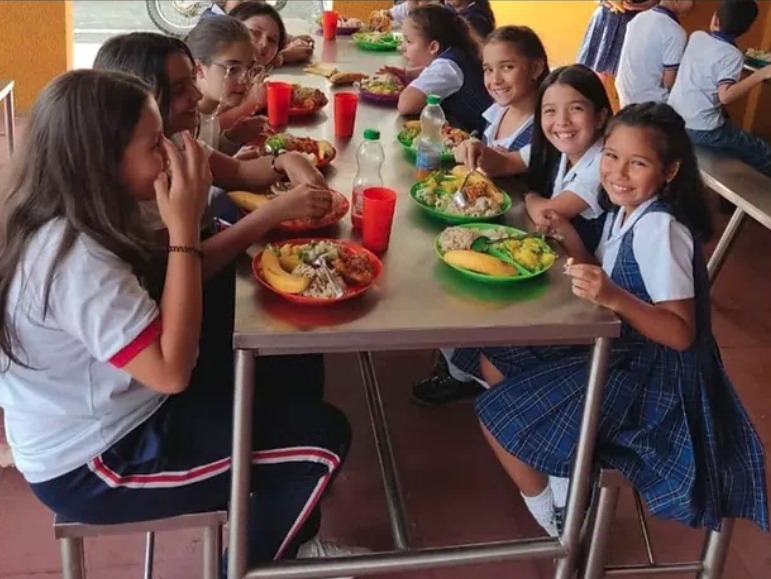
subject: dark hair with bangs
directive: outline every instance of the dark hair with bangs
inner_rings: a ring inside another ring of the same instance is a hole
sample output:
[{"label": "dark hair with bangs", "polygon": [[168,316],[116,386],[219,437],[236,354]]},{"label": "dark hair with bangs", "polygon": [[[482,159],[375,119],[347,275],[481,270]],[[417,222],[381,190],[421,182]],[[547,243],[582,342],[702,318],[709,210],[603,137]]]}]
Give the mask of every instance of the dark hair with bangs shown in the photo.
[{"label": "dark hair with bangs", "polygon": [[435,41],[439,44],[440,52],[452,48],[459,51],[477,63],[481,63],[481,45],[477,38],[464,18],[446,7],[438,4],[429,4],[417,7],[407,17],[420,32],[423,37],[430,42]]},{"label": "dark hair with bangs", "polygon": [[288,36],[285,25],[281,16],[277,10],[272,6],[260,0],[249,0],[240,4],[230,11],[229,16],[243,22],[255,16],[269,16],[276,22],[279,31],[278,48],[280,52],[286,45]]},{"label": "dark hair with bangs", "polygon": [[[712,226],[709,210],[705,197],[704,188],[693,146],[686,130],[685,121],[672,107],[664,103],[649,102],[626,106],[609,122],[605,135],[606,140],[619,126],[634,127],[649,131],[658,157],[665,171],[677,164],[679,168],[673,180],[664,186],[659,193],[659,199],[669,207],[676,219],[686,225],[699,240],[706,241],[712,236]],[[607,210],[614,208],[606,191],[601,189],[599,199],[601,207]]]},{"label": "dark hair with bangs", "polygon": [[130,265],[140,279],[146,281],[150,273],[155,249],[148,233],[142,226],[138,203],[122,183],[121,162],[145,107],[153,97],[148,86],[136,77],[117,72],[101,72],[90,70],[76,70],[59,76],[47,85],[39,95],[30,115],[24,140],[11,161],[11,174],[2,187],[0,218],[0,351],[5,363],[0,371],[6,371],[11,362],[24,365],[14,329],[13,315],[8,308],[10,288],[19,271],[30,242],[44,225],[56,219],[63,219],[66,225],[65,233],[47,274],[43,298],[45,313],[56,270],[81,235],[86,235]]},{"label": "dark hair with bangs", "polygon": [[[557,68],[550,72],[540,87],[536,101],[532,138],[532,151],[527,176],[527,183],[531,190],[549,198],[556,176],[556,171],[559,165],[561,154],[547,138],[542,128],[541,111],[545,93],[551,87],[557,84],[567,85],[574,89],[591,102],[596,114],[604,111],[608,118],[612,113],[611,105],[603,84],[597,74],[589,68],[580,64],[576,64]],[[596,134],[599,139],[604,132],[605,126]]]},{"label": "dark hair with bangs", "polygon": [[167,70],[167,58],[176,51],[188,57],[192,66],[195,60],[189,48],[181,39],[149,32],[135,32],[110,38],[98,51],[93,67],[97,70],[106,70],[121,71],[137,76],[149,85],[157,101],[165,129],[168,125],[168,118],[172,93]]}]

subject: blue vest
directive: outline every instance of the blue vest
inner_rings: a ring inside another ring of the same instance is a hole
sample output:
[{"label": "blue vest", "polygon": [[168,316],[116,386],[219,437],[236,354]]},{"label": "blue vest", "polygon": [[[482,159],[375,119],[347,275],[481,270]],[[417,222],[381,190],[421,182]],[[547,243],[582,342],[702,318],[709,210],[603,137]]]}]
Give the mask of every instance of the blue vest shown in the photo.
[{"label": "blue vest", "polygon": [[453,47],[441,53],[438,58],[450,60],[459,66],[464,76],[464,83],[459,91],[442,100],[441,105],[450,124],[455,127],[470,132],[475,130],[482,134],[487,125],[486,121],[482,115],[493,102],[484,85],[482,66]]}]

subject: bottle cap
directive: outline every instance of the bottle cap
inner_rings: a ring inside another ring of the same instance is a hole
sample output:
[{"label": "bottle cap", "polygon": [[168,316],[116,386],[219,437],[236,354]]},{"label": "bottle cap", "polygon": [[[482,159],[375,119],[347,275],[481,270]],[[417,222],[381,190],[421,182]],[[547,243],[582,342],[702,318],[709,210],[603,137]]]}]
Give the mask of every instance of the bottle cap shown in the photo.
[{"label": "bottle cap", "polygon": [[366,129],[364,132],[364,139],[369,140],[379,140],[380,138],[380,134],[379,130],[373,129]]},{"label": "bottle cap", "polygon": [[432,105],[439,105],[441,101],[441,98],[437,95],[432,94],[427,96],[427,104]]}]

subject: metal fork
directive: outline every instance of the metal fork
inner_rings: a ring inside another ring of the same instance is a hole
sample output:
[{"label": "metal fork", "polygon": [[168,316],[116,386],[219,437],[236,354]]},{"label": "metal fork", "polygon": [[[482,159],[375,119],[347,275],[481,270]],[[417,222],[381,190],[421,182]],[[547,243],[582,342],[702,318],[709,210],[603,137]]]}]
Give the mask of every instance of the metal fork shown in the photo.
[{"label": "metal fork", "polygon": [[479,171],[476,168],[468,172],[459,188],[453,195],[452,199],[454,204],[458,207],[462,209],[468,206],[469,202],[464,190],[465,187],[471,175]]},{"label": "metal fork", "polygon": [[334,289],[335,294],[335,298],[339,298],[343,296],[344,292],[337,281],[331,273],[327,265],[325,257],[322,255],[314,259],[311,263],[314,266],[318,267],[326,275],[327,279],[331,284]]}]

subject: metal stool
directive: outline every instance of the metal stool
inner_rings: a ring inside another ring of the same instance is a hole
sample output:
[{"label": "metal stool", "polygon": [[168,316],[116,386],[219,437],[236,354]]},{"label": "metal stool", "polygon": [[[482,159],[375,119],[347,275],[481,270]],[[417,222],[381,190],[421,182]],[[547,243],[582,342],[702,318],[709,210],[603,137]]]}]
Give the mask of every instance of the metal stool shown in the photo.
[{"label": "metal stool", "polygon": [[[659,563],[655,560],[649,531],[645,517],[641,498],[624,476],[617,471],[603,468],[600,472],[598,485],[599,491],[595,521],[590,536],[590,543],[587,548],[582,577],[586,579],[598,579],[605,576],[640,575],[656,575],[664,573],[693,573],[697,579],[720,579],[726,559],[734,523],[733,519],[723,519],[721,531],[708,531],[700,560],[686,563]],[[638,518],[648,560],[645,564],[605,567],[605,560],[608,540],[621,489],[626,487],[633,490]]]},{"label": "metal stool", "polygon": [[203,528],[203,579],[217,579],[220,575],[220,560],[222,548],[221,530],[227,519],[227,511],[209,512],[181,515],[175,517],[123,524],[93,525],[67,521],[57,516],[54,521],[54,536],[60,543],[60,551],[62,567],[62,575],[64,579],[86,579],[86,573],[84,555],[84,538],[108,535],[119,535],[137,533],[146,533],[146,550],[144,579],[151,579],[153,570],[154,538],[155,532],[196,528]]}]

